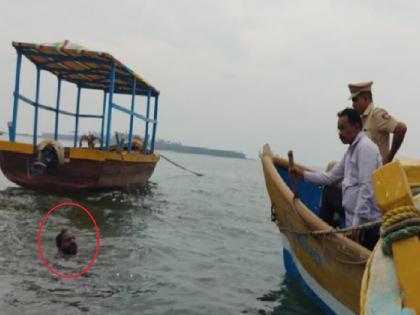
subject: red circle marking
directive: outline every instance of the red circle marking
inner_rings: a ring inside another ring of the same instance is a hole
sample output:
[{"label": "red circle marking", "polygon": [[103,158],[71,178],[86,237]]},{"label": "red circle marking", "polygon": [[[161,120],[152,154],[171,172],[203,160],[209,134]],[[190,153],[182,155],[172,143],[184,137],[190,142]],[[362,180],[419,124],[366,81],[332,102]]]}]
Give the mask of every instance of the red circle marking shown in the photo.
[{"label": "red circle marking", "polygon": [[[95,220],[91,213],[87,209],[81,205],[76,203],[70,202],[62,202],[51,208],[44,217],[41,222],[39,227],[38,236],[38,248],[41,259],[46,267],[51,273],[63,278],[67,279],[76,278],[86,273],[91,267],[94,263],[97,258],[99,252],[100,244],[100,236],[99,229]],[[51,267],[46,260],[44,256],[42,251],[41,240],[42,228],[50,214],[54,211],[63,206],[74,206],[79,208],[85,211],[88,215],[94,224],[96,233],[96,238],[97,238],[95,254],[93,258],[87,267],[82,271],[76,274],[70,275],[65,275],[58,272]]]}]

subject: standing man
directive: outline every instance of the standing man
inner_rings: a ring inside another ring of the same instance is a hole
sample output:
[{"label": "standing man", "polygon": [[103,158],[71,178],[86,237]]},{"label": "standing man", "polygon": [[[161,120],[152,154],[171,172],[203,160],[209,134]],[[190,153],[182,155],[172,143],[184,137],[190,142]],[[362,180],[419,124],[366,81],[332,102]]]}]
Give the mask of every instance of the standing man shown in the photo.
[{"label": "standing man", "polygon": [[[353,108],[362,116],[363,130],[366,134],[379,148],[382,158],[383,164],[391,162],[403,142],[407,128],[405,124],[398,121],[387,113],[384,109],[380,108],[374,106],[371,89],[373,82],[369,80],[368,82],[352,83],[348,85],[351,94],[349,99],[351,99],[353,103]],[[392,143],[390,148],[390,133],[393,133]]]},{"label": "standing man", "polygon": [[[373,184],[371,174],[382,165],[381,158],[378,148],[362,131],[362,121],[360,116],[356,110],[347,108],[337,114],[338,118],[338,123],[339,137],[344,144],[348,144],[349,146],[341,161],[334,166],[330,171],[324,172],[309,172],[295,166],[293,170],[297,176],[303,176],[304,180],[310,182],[321,185],[332,185],[342,180],[342,193],[343,197],[342,204],[345,212],[346,222],[346,227],[356,227],[362,224],[374,221],[380,219],[380,213],[375,201]],[[379,237],[379,226],[371,229],[363,231],[361,235],[359,230],[353,231],[351,237],[354,241],[359,242],[369,249],[373,249]]]}]

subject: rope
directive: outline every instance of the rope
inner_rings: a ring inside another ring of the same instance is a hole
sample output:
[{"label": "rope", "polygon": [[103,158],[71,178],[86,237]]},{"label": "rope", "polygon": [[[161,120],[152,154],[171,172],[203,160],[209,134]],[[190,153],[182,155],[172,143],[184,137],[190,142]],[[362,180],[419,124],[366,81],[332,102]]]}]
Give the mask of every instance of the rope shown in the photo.
[{"label": "rope", "polygon": [[333,260],[342,264],[351,265],[365,265],[367,263],[368,259],[364,259],[355,261],[345,260],[340,259],[331,255],[326,255],[332,260]]},{"label": "rope", "polygon": [[392,242],[420,235],[420,226],[411,226],[409,227],[403,228],[389,234],[384,238],[383,239],[381,245],[384,255],[391,256],[393,255],[392,250]]},{"label": "rope", "polygon": [[[280,225],[276,222],[277,225],[282,232],[287,232],[298,235],[311,236],[316,236],[316,239],[322,241],[329,235],[337,234],[342,233],[346,233],[354,230],[358,230],[371,228],[375,226],[380,225],[381,221],[377,221],[351,228],[339,229],[332,229],[309,231],[310,230],[302,231],[294,230]],[[347,260],[338,258],[332,255],[328,254],[328,251],[323,253],[330,259],[342,264],[349,265],[365,265],[368,259],[354,260]],[[273,222],[278,220],[277,219],[275,204],[273,203],[271,207],[271,218]],[[349,254],[337,248],[336,249],[344,255]],[[306,221],[302,219],[305,224]],[[294,210],[297,211],[297,209]]]},{"label": "rope", "polygon": [[201,173],[199,173],[188,169],[180,165],[166,157],[160,153],[159,154],[159,155],[170,163],[174,165],[179,168],[191,173],[197,176],[205,176]]},{"label": "rope", "polygon": [[[373,228],[381,225],[381,220],[379,220],[363,224],[355,227],[351,227],[340,229],[333,228],[329,229],[319,230],[306,230],[302,231],[290,229],[284,226],[278,225],[277,213],[274,202],[271,207],[271,219],[273,222],[277,221],[277,225],[280,230],[299,235],[322,235],[337,234],[346,233],[358,230],[364,230]],[[293,207],[304,223],[306,222],[295,207]]]},{"label": "rope", "polygon": [[420,225],[420,218],[410,218],[412,219],[407,219],[400,222],[394,224],[386,229],[381,228],[381,235],[382,237],[386,237],[387,235],[400,229],[406,227],[411,226],[415,226]]},{"label": "rope", "polygon": [[359,226],[340,229],[330,228],[332,229],[319,230],[307,231],[309,230],[303,231],[293,230],[277,224],[280,229],[280,230],[299,235],[326,235],[339,234],[343,234],[358,230],[365,230],[373,228],[378,226],[382,223],[379,219],[378,221],[375,221],[360,225]]},{"label": "rope", "polygon": [[394,224],[403,220],[412,218],[416,218],[420,217],[419,211],[413,206],[400,206],[402,207],[398,207],[386,212],[383,216],[383,223],[382,227],[385,229]]},{"label": "rope", "polygon": [[381,245],[384,255],[391,256],[393,255],[392,250],[392,242],[420,235],[420,213],[413,204],[412,206],[403,206],[395,208],[385,213],[383,217],[384,222],[382,226],[381,233],[382,241]]}]

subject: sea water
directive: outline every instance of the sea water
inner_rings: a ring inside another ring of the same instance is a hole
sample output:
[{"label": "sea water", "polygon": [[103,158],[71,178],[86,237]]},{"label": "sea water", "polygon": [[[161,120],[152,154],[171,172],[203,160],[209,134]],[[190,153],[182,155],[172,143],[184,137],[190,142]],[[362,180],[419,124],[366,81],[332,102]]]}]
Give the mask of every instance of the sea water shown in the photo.
[{"label": "sea water", "polygon": [[[167,157],[193,170],[205,174],[201,178],[175,167],[162,159],[158,164],[148,185],[143,189],[60,195],[41,193],[17,187],[0,174],[0,314],[313,314],[321,314],[319,310],[306,296],[297,284],[286,276],[282,259],[282,246],[278,228],[270,221],[270,205],[264,182],[260,161],[225,158],[167,152],[161,152]],[[78,278],[64,279],[50,272],[40,258],[40,249],[50,269],[65,275],[75,275],[85,270],[96,254],[97,236],[93,222],[86,212],[76,207],[63,206],[50,214],[42,227],[39,247],[38,240],[41,222],[51,207],[63,202],[78,203],[87,209],[96,222],[100,236],[99,253],[88,271]],[[56,257],[55,236],[63,228],[71,229],[79,246],[78,256],[69,259]]]}]

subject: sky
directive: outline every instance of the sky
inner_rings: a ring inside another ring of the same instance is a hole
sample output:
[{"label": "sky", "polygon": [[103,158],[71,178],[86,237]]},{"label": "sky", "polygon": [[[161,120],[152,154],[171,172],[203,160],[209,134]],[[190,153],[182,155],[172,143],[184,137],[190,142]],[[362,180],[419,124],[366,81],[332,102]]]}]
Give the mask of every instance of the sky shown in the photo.
[{"label": "sky", "polygon": [[[110,1],[106,0],[38,1],[0,0],[0,130],[7,130],[7,121],[11,120],[12,94],[15,77],[16,55],[10,42],[15,41],[42,43],[69,40],[91,49],[111,53],[161,91],[157,137],[190,145],[240,151],[255,159],[264,144],[268,142],[275,153],[285,157],[290,149],[294,150],[295,161],[312,166],[326,165],[328,161],[340,159],[346,148],[338,138],[336,112],[350,105],[347,83],[373,80],[374,103],[408,125],[408,132],[398,155],[420,158],[420,103],[420,2],[413,1],[275,0],[190,0]],[[41,103],[55,106],[56,82],[46,74],[42,74]],[[82,92],[82,113],[99,113],[102,105],[100,93]],[[27,61],[22,70],[22,94],[34,98],[35,70]],[[33,124],[33,109],[26,105],[20,105],[18,132],[31,132]],[[63,108],[74,110],[76,89],[70,84],[63,89]],[[116,113],[112,128],[121,131],[128,131],[128,117]],[[42,111],[40,132],[53,131],[53,116]],[[99,121],[81,121],[81,131],[99,130]],[[66,133],[74,129],[74,120],[63,118],[60,132]],[[145,101],[138,100],[138,111],[145,113]],[[129,99],[121,98],[120,104],[130,104]],[[137,125],[137,130],[143,133],[144,125]]]}]

